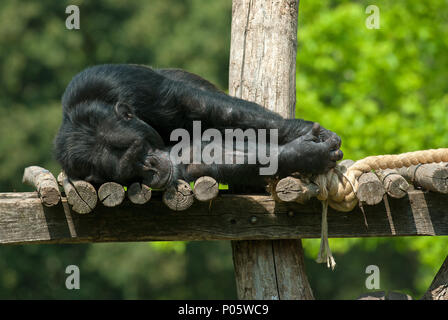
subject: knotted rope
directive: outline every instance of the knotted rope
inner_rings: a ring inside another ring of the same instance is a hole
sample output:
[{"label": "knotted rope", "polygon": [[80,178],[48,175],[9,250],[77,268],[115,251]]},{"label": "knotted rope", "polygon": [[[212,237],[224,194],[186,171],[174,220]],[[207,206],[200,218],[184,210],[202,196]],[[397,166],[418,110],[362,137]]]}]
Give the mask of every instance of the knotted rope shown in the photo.
[{"label": "knotted rope", "polygon": [[320,189],[318,200],[328,200],[330,206],[338,211],[346,212],[350,211],[356,206],[357,202],[356,194],[358,186],[358,179],[362,174],[374,170],[395,169],[403,167],[408,167],[413,165],[444,162],[448,162],[448,148],[442,148],[438,149],[432,149],[405,153],[394,155],[388,155],[370,156],[356,162],[344,172],[345,168],[339,166],[325,174],[319,176],[313,181]]},{"label": "knotted rope", "polygon": [[317,262],[321,263],[326,262],[329,267],[334,268],[335,262],[330,250],[328,241],[327,212],[327,205],[338,211],[345,212],[352,211],[358,202],[356,195],[358,188],[358,179],[362,174],[374,170],[393,169],[421,164],[444,162],[448,162],[448,148],[439,148],[405,153],[394,155],[388,155],[370,156],[356,162],[348,168],[338,166],[325,174],[320,175],[315,178],[313,182],[319,187],[319,193],[317,198],[322,201],[323,206],[322,215],[322,226],[321,245],[318,257]]}]

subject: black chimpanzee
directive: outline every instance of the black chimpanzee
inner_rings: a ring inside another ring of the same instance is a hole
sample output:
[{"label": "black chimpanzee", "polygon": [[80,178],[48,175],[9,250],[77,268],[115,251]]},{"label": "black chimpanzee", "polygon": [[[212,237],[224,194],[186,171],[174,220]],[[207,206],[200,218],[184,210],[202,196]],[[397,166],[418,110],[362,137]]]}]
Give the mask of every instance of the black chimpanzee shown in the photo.
[{"label": "black chimpanzee", "polygon": [[204,175],[212,176],[220,182],[256,184],[263,182],[266,177],[259,174],[260,162],[249,164],[216,164],[180,163],[173,161],[170,151],[175,143],[170,138],[171,131],[180,128],[193,132],[193,121],[201,121],[202,131],[213,127],[223,133],[226,129],[277,129],[278,143],[278,169],[275,176],[283,176],[296,172],[307,174],[322,173],[335,166],[336,162],[342,158],[341,141],[336,134],[321,127],[316,123],[299,119],[286,119],[254,103],[230,96],[217,89],[213,84],[194,74],[176,69],[152,69],[143,65],[101,65],[88,68],[75,76],[69,84],[62,98],[63,112],[62,124],[55,140],[55,154],[63,169],[69,177],[99,183],[114,181],[125,184],[139,180],[155,188],[165,188],[179,179],[190,181]]}]

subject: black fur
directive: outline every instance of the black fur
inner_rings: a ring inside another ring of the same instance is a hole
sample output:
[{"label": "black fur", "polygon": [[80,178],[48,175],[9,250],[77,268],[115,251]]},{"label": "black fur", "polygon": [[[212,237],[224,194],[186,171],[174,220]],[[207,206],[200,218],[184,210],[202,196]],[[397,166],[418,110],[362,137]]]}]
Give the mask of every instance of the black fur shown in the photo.
[{"label": "black fur", "polygon": [[266,177],[259,175],[260,164],[207,165],[203,164],[174,164],[168,154],[174,143],[170,139],[171,132],[178,128],[185,128],[191,133],[193,120],[200,120],[202,129],[215,128],[223,132],[226,128],[255,129],[278,129],[279,157],[279,170],[276,175],[283,176],[294,172],[311,173],[321,173],[333,167],[343,156],[340,150],[341,140],[336,134],[308,121],[297,119],[286,119],[254,103],[232,97],[220,91],[211,83],[196,75],[177,69],[154,69],[139,65],[102,65],[89,68],[76,75],[69,84],[62,98],[63,121],[54,143],[56,157],[69,177],[99,183],[114,181],[124,184],[135,181],[143,181],[155,188],[164,188],[180,178],[190,181],[204,175],[209,175],[224,183],[255,184],[262,182]]}]

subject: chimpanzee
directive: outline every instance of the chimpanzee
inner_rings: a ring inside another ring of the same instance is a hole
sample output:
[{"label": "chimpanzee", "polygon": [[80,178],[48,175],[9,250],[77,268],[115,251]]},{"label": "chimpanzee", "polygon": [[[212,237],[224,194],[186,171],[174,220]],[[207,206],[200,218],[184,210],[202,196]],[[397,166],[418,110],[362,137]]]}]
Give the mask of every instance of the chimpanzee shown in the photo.
[{"label": "chimpanzee", "polygon": [[[280,177],[296,172],[307,174],[323,173],[333,167],[342,158],[341,139],[334,133],[313,122],[297,119],[285,119],[255,103],[229,96],[201,77],[179,69],[154,69],[143,65],[110,64],[90,67],[76,75],[69,84],[62,98],[63,112],[62,124],[54,142],[55,154],[63,169],[70,178],[86,180],[96,184],[113,181],[123,184],[140,181],[154,188],[166,188],[179,179],[190,181],[205,175],[213,177],[220,182],[234,184],[258,184],[264,182],[267,176],[260,175],[261,162],[240,164],[194,163],[181,163],[174,161],[170,152],[176,143],[169,138],[173,130],[181,128],[193,135],[193,121],[200,121],[201,130],[216,129],[223,133],[229,129],[265,129],[269,138],[271,129],[276,129],[277,140],[278,171],[270,175]],[[200,149],[208,145],[202,142]]]}]

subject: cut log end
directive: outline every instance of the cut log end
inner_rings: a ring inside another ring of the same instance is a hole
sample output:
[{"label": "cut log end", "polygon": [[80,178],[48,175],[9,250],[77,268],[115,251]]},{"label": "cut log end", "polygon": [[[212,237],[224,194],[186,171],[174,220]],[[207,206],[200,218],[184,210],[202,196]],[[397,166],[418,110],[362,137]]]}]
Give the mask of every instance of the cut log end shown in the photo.
[{"label": "cut log end", "polygon": [[383,185],[377,176],[373,172],[369,172],[361,175],[358,181],[359,183],[357,192],[357,196],[359,200],[369,205],[373,205],[377,204],[381,202],[385,193],[385,189],[384,189]]},{"label": "cut log end", "polygon": [[182,211],[188,209],[192,205],[194,200],[193,193],[192,189],[188,183],[182,180],[178,180],[176,185],[169,188],[164,192],[162,199],[165,204],[171,209],[175,211]]},{"label": "cut log end", "polygon": [[55,187],[41,187],[38,193],[40,198],[42,202],[45,206],[50,207],[54,206],[58,204],[60,200],[60,194],[59,190],[54,188]]},{"label": "cut log end", "polygon": [[85,181],[74,181],[73,184],[75,190],[72,190],[68,196],[67,194],[67,199],[70,204],[70,198],[73,206],[72,208],[76,213],[84,214],[92,212],[96,206],[98,197],[95,188],[89,183]]},{"label": "cut log end", "polygon": [[72,210],[80,214],[86,214],[92,212],[96,205],[98,197],[95,188],[91,184],[86,181],[78,180],[70,180],[62,171],[58,177],[58,182],[62,185],[65,192],[67,198],[67,202],[72,206]]},{"label": "cut log end", "polygon": [[123,186],[117,183],[113,182],[109,182],[102,184],[98,190],[98,197],[104,206],[111,207],[117,206],[121,204],[123,201],[125,196],[125,192]]},{"label": "cut log end", "polygon": [[60,194],[58,185],[55,178],[50,171],[38,166],[31,166],[24,169],[23,182],[34,187],[37,191],[40,198],[43,204],[48,207],[54,206],[58,204],[60,200]]},{"label": "cut log end", "polygon": [[401,198],[405,196],[410,187],[409,183],[408,183],[404,177],[399,174],[396,170],[390,169],[382,170],[376,172],[378,177],[383,184],[384,188],[388,195],[394,198]]},{"label": "cut log end", "polygon": [[414,184],[427,190],[441,193],[448,194],[448,167],[443,163],[433,163],[429,164],[425,164],[401,168],[397,170],[405,179]]},{"label": "cut log end", "polygon": [[433,183],[438,192],[446,194],[448,194],[448,167],[444,166],[437,165],[437,168],[435,169],[432,177]]},{"label": "cut log end", "polygon": [[312,197],[317,196],[319,192],[319,188],[314,184],[305,184],[299,179],[292,177],[287,177],[280,180],[277,184],[275,190],[278,199],[285,202],[295,202],[304,203]]},{"label": "cut log end", "polygon": [[152,193],[151,189],[147,185],[136,182],[129,186],[127,192],[128,198],[132,203],[137,204],[144,204],[148,202],[151,198]]},{"label": "cut log end", "polygon": [[217,197],[217,196],[219,192],[219,184],[214,178],[206,176],[203,176],[196,180],[193,191],[195,196],[197,200],[202,201],[209,201]]}]

